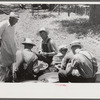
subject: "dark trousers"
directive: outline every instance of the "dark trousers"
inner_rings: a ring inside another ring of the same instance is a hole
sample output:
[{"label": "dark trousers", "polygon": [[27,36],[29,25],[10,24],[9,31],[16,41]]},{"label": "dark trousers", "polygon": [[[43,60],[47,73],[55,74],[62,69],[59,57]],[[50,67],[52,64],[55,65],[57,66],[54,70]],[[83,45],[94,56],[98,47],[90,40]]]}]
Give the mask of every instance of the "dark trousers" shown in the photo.
[{"label": "dark trousers", "polygon": [[14,74],[14,80],[15,82],[19,82],[29,80],[33,80],[34,79],[33,68],[33,62],[32,62],[28,65],[26,69],[24,69],[24,63],[22,62],[18,68],[18,69]]},{"label": "dark trousers", "polygon": [[13,80],[12,71],[11,67],[4,67],[0,66],[0,82],[12,82]]},{"label": "dark trousers", "polygon": [[91,83],[95,82],[95,78],[84,78],[81,76],[74,76],[71,74],[68,75],[66,71],[64,69],[62,72],[61,70],[58,74],[59,78],[59,82],[64,83],[70,82],[77,83]]},{"label": "dark trousers", "polygon": [[5,72],[6,72],[4,80],[6,82],[13,82],[13,78],[12,69],[12,64],[11,66],[5,67]]},{"label": "dark trousers", "polygon": [[52,62],[53,57],[49,56],[44,56],[40,54],[36,55],[38,56],[38,60],[43,61],[49,65],[49,67]]}]

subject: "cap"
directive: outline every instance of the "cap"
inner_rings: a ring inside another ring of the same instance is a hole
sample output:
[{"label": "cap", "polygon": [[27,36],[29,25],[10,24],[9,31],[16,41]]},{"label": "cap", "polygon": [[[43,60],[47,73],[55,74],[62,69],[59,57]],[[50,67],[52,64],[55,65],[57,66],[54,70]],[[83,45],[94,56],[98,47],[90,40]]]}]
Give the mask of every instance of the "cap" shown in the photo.
[{"label": "cap", "polygon": [[72,42],[71,41],[70,47],[77,46],[83,47],[82,46],[82,45],[80,41],[76,40]]}]

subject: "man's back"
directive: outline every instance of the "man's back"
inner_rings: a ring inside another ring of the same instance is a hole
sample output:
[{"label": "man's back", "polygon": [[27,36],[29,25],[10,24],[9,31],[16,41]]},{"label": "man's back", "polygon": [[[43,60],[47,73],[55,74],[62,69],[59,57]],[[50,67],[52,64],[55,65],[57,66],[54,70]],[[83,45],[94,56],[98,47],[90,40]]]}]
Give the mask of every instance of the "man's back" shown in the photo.
[{"label": "man's back", "polygon": [[35,78],[33,77],[34,67],[35,69],[38,65],[38,59],[35,53],[28,49],[24,49],[23,51],[19,50],[18,52],[17,50],[16,56],[16,60],[15,67],[19,69],[15,70],[16,71],[17,79],[18,81],[23,80],[27,80]]},{"label": "man's back", "polygon": [[28,63],[31,61],[33,61],[33,62],[38,59],[35,53],[27,49],[25,49],[22,51],[23,57],[25,62]]},{"label": "man's back", "polygon": [[80,74],[85,78],[89,78],[93,77],[93,69],[94,71],[93,66],[91,59],[87,56],[83,54],[79,53],[77,54],[75,54],[72,61],[73,63],[72,62],[73,66],[72,64],[73,67],[78,69]]}]

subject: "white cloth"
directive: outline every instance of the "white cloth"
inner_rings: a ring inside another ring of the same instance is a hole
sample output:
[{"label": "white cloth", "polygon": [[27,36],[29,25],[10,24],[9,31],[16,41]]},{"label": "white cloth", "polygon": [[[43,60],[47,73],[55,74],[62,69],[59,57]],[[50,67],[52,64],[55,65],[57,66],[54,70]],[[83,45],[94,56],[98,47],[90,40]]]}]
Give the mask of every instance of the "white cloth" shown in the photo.
[{"label": "white cloth", "polygon": [[16,49],[15,38],[14,40],[15,36],[14,38],[15,30],[14,26],[11,26],[8,20],[5,21],[2,21],[0,24],[0,31],[1,45],[1,53],[2,63],[3,67],[9,66],[13,63],[15,59]]}]

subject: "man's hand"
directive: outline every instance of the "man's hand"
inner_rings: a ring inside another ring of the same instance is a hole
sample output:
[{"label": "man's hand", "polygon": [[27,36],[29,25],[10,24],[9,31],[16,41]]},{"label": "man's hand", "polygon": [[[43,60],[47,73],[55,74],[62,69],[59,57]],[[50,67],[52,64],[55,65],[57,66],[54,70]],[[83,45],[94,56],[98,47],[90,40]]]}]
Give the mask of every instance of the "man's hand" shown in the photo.
[{"label": "man's hand", "polygon": [[37,73],[41,70],[38,68],[37,68],[33,70],[35,71],[33,72]]},{"label": "man's hand", "polygon": [[68,63],[66,69],[66,70],[69,75],[72,71],[72,67],[71,63]]},{"label": "man's hand", "polygon": [[66,67],[66,71],[67,70],[71,69],[72,65],[71,67],[71,63],[68,63]]},{"label": "man's hand", "polygon": [[72,74],[74,76],[80,76],[80,74],[78,70],[77,69],[73,69]]},{"label": "man's hand", "polygon": [[15,62],[13,65],[13,73],[19,69],[17,68]]},{"label": "man's hand", "polygon": [[41,52],[39,53],[43,56],[47,56],[47,52]]}]

